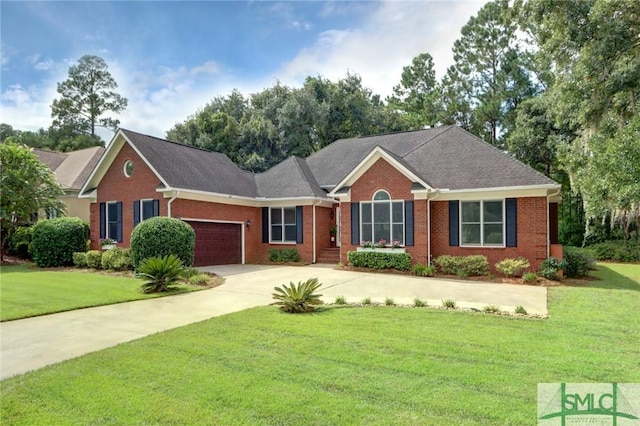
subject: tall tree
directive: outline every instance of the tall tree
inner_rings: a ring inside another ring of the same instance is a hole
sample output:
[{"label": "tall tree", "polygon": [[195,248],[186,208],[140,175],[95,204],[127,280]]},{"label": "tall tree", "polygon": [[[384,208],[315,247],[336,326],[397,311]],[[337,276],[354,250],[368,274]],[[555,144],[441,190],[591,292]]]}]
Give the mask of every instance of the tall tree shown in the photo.
[{"label": "tall tree", "polygon": [[40,162],[37,156],[27,147],[6,141],[0,144],[0,228],[1,236],[0,259],[5,250],[6,246],[17,226],[22,221],[28,220],[30,216],[42,209],[53,209],[57,212],[64,212],[64,204],[56,198],[64,193],[48,166]]},{"label": "tall tree", "polygon": [[68,72],[69,78],[63,82],[57,84],[57,92],[61,95],[59,99],[55,99],[51,105],[52,115],[54,119],[53,126],[57,128],[66,128],[77,134],[86,133],[95,136],[96,125],[114,130],[119,124],[119,120],[104,115],[108,113],[119,113],[126,109],[128,101],[114,90],[119,86],[109,72],[106,62],[100,56],[86,55],[79,59],[78,63],[70,67]]}]

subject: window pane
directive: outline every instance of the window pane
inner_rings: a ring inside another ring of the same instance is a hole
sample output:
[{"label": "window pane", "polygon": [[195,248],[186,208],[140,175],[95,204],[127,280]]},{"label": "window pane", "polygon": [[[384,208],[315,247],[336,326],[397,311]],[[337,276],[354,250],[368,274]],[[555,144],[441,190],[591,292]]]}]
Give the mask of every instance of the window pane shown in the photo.
[{"label": "window pane", "polygon": [[480,224],[462,224],[462,244],[481,244],[480,237]]},{"label": "window pane", "polygon": [[378,224],[390,224],[390,203],[374,203],[374,222]]},{"label": "window pane", "polygon": [[272,241],[282,241],[282,226],[274,225],[271,228],[271,237]]},{"label": "window pane", "polygon": [[374,196],[374,200],[390,200],[390,198],[388,194],[384,191],[378,191]]},{"label": "window pane", "polygon": [[108,227],[108,232],[107,237],[115,240],[117,239],[118,229],[118,223],[116,222],[109,222]]},{"label": "window pane", "polygon": [[404,228],[402,224],[394,224],[392,228],[393,232],[392,239],[398,241],[402,244],[404,244]]},{"label": "window pane", "polygon": [[291,224],[295,225],[296,223],[296,209],[294,208],[285,208],[284,211],[284,219],[285,219],[284,223],[287,224]]},{"label": "window pane", "polygon": [[142,201],[142,220],[153,217],[154,216],[153,207],[153,200]]},{"label": "window pane", "polygon": [[362,228],[361,241],[372,241],[372,228],[370,224],[365,225],[363,224]]},{"label": "window pane", "polygon": [[462,202],[462,222],[480,222],[480,202]]},{"label": "window pane", "polygon": [[362,203],[362,223],[368,223],[368,224],[372,223],[371,208],[371,203]]},{"label": "window pane", "polygon": [[108,205],[107,203],[108,215],[108,222],[117,221],[117,203],[109,203]]},{"label": "window pane", "polygon": [[383,239],[388,243],[390,243],[391,238],[390,237],[390,228],[389,224],[375,224],[374,227],[374,231],[373,242],[377,242]]},{"label": "window pane", "polygon": [[503,245],[503,229],[502,224],[485,224],[484,227],[484,241],[485,245]]},{"label": "window pane", "polygon": [[394,202],[392,206],[392,214],[393,222],[396,223],[403,223],[404,221],[403,206],[404,202]]},{"label": "window pane", "polygon": [[271,211],[271,224],[281,224],[282,222],[282,210],[279,208],[272,208]]},{"label": "window pane", "polygon": [[502,214],[503,210],[502,205],[502,201],[494,201],[486,202],[486,200],[483,204],[484,216],[484,223],[491,222],[502,222]]},{"label": "window pane", "polygon": [[285,226],[285,241],[291,242],[295,242],[297,239],[297,227],[294,225],[289,225]]}]

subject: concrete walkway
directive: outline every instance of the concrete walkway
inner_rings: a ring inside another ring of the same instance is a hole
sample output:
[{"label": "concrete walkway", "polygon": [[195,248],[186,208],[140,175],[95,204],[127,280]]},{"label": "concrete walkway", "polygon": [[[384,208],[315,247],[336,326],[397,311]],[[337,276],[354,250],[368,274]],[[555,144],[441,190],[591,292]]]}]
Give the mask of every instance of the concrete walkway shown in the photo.
[{"label": "concrete walkway", "polygon": [[344,296],[348,302],[358,302],[368,296],[375,302],[383,302],[386,297],[392,297],[397,304],[411,304],[416,297],[438,306],[443,299],[454,299],[458,306],[481,308],[489,304],[500,306],[504,310],[513,310],[515,306],[522,305],[529,313],[546,314],[547,288],[520,285],[492,284],[464,281],[429,279],[401,275],[364,273],[334,270],[332,265],[316,265],[303,267],[250,265],[229,265],[201,268],[227,278],[225,284],[212,289],[173,296],[104,306],[0,323],[0,380],[155,333],[197,322],[213,317],[271,303],[273,286],[318,277],[323,286],[321,290],[325,302],[333,302],[336,296]]}]

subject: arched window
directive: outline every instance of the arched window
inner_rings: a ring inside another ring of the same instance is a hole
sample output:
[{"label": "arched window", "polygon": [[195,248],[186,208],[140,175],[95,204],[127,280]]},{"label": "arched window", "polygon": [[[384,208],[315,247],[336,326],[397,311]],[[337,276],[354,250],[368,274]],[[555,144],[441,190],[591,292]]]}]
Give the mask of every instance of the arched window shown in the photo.
[{"label": "arched window", "polygon": [[397,201],[392,200],[388,192],[379,189],[374,195],[371,202],[361,202],[361,236],[362,241],[370,241],[378,244],[383,239],[387,245],[391,245],[395,240],[399,245],[404,245],[404,201],[399,200]]}]

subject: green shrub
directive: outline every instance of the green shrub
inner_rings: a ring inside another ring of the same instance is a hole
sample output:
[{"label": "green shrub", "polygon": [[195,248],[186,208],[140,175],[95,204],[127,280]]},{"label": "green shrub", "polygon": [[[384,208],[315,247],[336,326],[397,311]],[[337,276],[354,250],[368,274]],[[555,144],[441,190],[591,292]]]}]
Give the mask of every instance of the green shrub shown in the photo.
[{"label": "green shrub", "polygon": [[442,303],[443,307],[447,308],[448,309],[455,309],[456,307],[456,303],[454,300],[450,299],[445,299],[447,300],[443,300]]},{"label": "green shrub", "polygon": [[362,301],[361,303],[364,305],[371,305],[372,303],[372,301],[370,297],[365,297]]},{"label": "green shrub", "polygon": [[540,275],[547,279],[552,280],[558,280],[558,271],[563,268],[565,262],[558,261],[558,259],[554,257],[549,257],[542,262],[540,268]]},{"label": "green shrub", "polygon": [[373,252],[364,252],[350,251],[347,255],[347,259],[352,266],[376,269],[395,269],[403,271],[409,271],[412,265],[410,253],[395,253]]},{"label": "green shrub", "polygon": [[469,277],[469,273],[465,270],[463,269],[459,269],[456,273],[456,275],[460,278],[467,278]]},{"label": "green shrub", "polygon": [[395,304],[393,298],[387,297],[386,299],[385,297],[385,302],[384,302],[386,306],[394,306]]},{"label": "green shrub", "polygon": [[496,269],[507,277],[517,276],[521,275],[523,271],[530,267],[530,263],[526,258],[522,257],[516,258],[506,258],[495,264]]},{"label": "green shrub", "polygon": [[133,269],[133,263],[131,258],[130,249],[116,247],[116,248],[111,249],[103,252],[101,261],[101,265],[102,269],[107,270],[113,270],[117,271]]},{"label": "green shrub", "polygon": [[281,311],[292,313],[299,313],[310,312],[315,309],[313,305],[321,304],[320,295],[315,293],[321,286],[317,278],[311,278],[304,282],[300,281],[297,285],[290,281],[289,287],[285,284],[280,287],[274,287],[275,293],[271,294],[277,302],[275,304],[280,306]]},{"label": "green shrub", "polygon": [[149,258],[154,257],[161,258],[173,255],[181,260],[182,264],[186,266],[191,266],[193,262],[195,239],[195,232],[191,226],[184,222],[178,219],[166,217],[153,217],[140,222],[133,230],[131,237],[131,255],[134,266],[137,270],[143,260]]},{"label": "green shrub", "polygon": [[334,303],[340,305],[344,305],[348,302],[346,302],[346,298],[343,296],[337,296]]},{"label": "green shrub", "polygon": [[86,247],[86,241],[89,237],[89,224],[78,218],[63,217],[50,220],[46,220],[40,221],[33,226],[33,235],[30,248],[32,257],[38,267],[47,267],[68,266],[73,265],[73,253],[84,251]]},{"label": "green shrub", "polygon": [[181,259],[172,254],[162,257],[152,257],[145,259],[140,263],[136,277],[142,279],[147,280],[141,287],[144,293],[162,292],[167,291],[169,287],[179,281],[183,268]]},{"label": "green shrub", "polygon": [[435,266],[433,265],[428,266],[418,263],[417,263],[412,266],[411,272],[413,275],[427,277],[433,277],[437,271]]},{"label": "green shrub", "polygon": [[640,241],[636,240],[618,240],[616,241],[609,241],[589,246],[588,248],[593,251],[594,255],[597,260],[606,260],[625,263],[636,262],[640,262]]},{"label": "green shrub", "polygon": [[72,254],[74,266],[78,268],[85,268],[88,266],[87,263],[87,252],[76,252]]},{"label": "green shrub", "polygon": [[193,267],[184,267],[183,270],[182,274],[182,278],[186,279],[187,280],[194,276],[199,275],[200,271],[197,269]]},{"label": "green shrub", "polygon": [[196,274],[198,275],[193,275],[188,278],[189,283],[193,285],[201,285],[199,286],[207,285],[209,281],[210,276],[207,274]]},{"label": "green shrub", "polygon": [[103,252],[98,250],[91,250],[86,253],[86,259],[87,267],[96,269],[100,269],[102,265],[101,261]]},{"label": "green shrub", "polygon": [[12,255],[22,259],[30,259],[29,247],[32,239],[33,231],[33,226],[19,226],[15,231],[12,236],[8,246],[8,252]]},{"label": "green shrub", "polygon": [[425,307],[428,305],[424,301],[418,298],[415,298],[414,301],[413,306],[416,307]]},{"label": "green shrub", "polygon": [[537,275],[533,272],[528,272],[523,275],[523,281],[528,284],[532,284],[536,282],[537,282]]},{"label": "green shrub", "polygon": [[500,310],[499,306],[495,305],[488,305],[483,308],[483,312],[488,313],[496,313],[500,312]]},{"label": "green shrub", "polygon": [[270,262],[280,263],[299,262],[301,258],[297,249],[292,248],[277,249],[273,248],[268,250],[268,258]]},{"label": "green shrub", "polygon": [[522,306],[517,306],[514,312],[517,314],[522,314],[526,315],[527,313],[526,309]]},{"label": "green shrub", "polygon": [[439,267],[442,273],[450,275],[459,275],[459,271],[464,271],[469,276],[475,276],[486,275],[489,271],[489,265],[487,257],[483,255],[457,256],[443,255],[434,259],[434,263]]},{"label": "green shrub", "polygon": [[564,274],[567,278],[582,277],[587,276],[590,269],[593,269],[595,265],[595,258],[593,252],[588,249],[573,247],[563,247],[563,266]]}]

